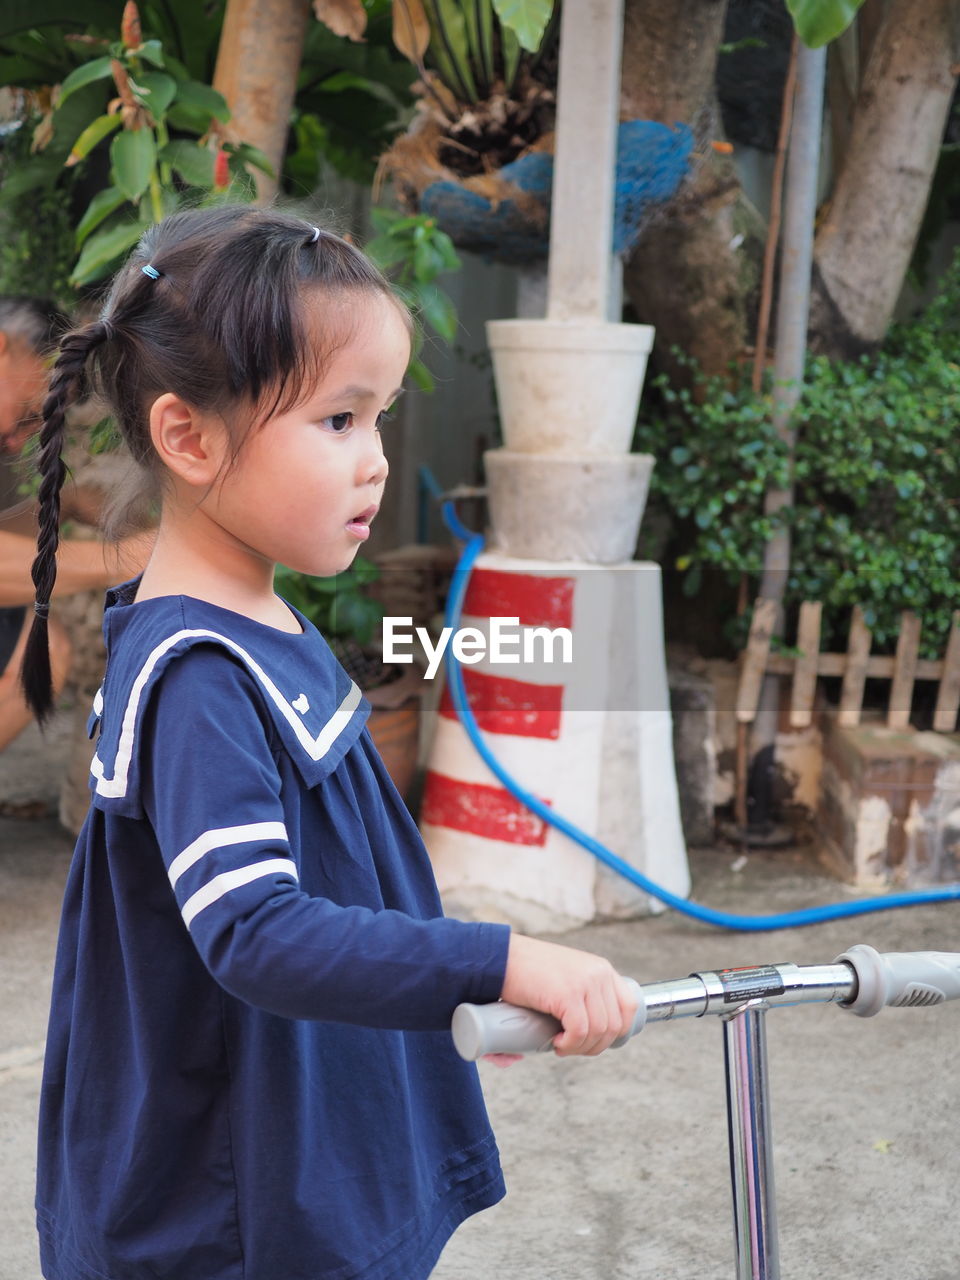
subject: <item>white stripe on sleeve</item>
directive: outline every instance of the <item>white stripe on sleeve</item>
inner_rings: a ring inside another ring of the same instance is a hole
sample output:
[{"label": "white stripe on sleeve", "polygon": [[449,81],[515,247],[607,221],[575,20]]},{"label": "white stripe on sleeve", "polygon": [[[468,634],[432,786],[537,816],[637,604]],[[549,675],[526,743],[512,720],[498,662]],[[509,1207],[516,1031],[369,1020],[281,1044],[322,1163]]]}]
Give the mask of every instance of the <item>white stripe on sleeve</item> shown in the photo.
[{"label": "white stripe on sleeve", "polygon": [[181,913],[185,923],[188,928],[198,914],[234,889],[242,886],[262,877],[274,874],[282,874],[292,877],[295,881],[299,880],[296,865],[290,858],[276,858],[259,862],[218,875],[191,896],[184,905]]},{"label": "white stripe on sleeve", "polygon": [[260,840],[289,840],[284,823],[275,821],[247,824],[208,830],[198,837],[172,860],[168,870],[171,885],[175,887],[179,878],[202,857],[212,850]]}]

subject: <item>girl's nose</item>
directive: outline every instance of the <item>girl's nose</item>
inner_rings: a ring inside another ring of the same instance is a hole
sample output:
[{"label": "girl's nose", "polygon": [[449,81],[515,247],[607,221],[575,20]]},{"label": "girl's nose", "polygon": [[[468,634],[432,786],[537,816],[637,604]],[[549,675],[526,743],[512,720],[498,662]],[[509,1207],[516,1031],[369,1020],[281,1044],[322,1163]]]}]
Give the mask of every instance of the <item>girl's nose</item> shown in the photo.
[{"label": "girl's nose", "polygon": [[380,437],[378,433],[374,438],[364,456],[363,465],[363,481],[369,484],[381,485],[386,481],[389,470],[389,465],[384,453]]}]

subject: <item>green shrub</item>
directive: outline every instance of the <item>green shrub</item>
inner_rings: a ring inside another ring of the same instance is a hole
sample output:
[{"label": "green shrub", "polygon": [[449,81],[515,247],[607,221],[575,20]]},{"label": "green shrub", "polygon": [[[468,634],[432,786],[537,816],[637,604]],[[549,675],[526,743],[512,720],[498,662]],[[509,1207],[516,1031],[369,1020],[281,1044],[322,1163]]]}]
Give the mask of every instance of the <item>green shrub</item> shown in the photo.
[{"label": "green shrub", "polygon": [[[807,598],[824,602],[825,636],[843,644],[852,604],[860,604],[879,647],[889,648],[898,631],[900,611],[911,608],[923,618],[925,657],[941,654],[953,611],[960,608],[960,468],[958,464],[958,425],[960,421],[960,255],[928,308],[919,317],[894,327],[880,351],[847,364],[815,355],[808,361],[797,423],[793,505],[783,514],[791,528],[792,554],[784,601],[788,608]],[[692,390],[672,388],[663,378],[653,381],[661,395],[661,412],[638,428],[637,447],[656,456],[651,499],[671,515],[673,564],[684,573],[687,594],[696,595],[707,570],[720,570],[734,582],[747,574],[751,594],[756,594],[765,545],[775,526],[764,513],[764,492],[788,480],[787,452],[772,427],[770,387],[759,398],[746,386],[695,374]]]},{"label": "green shrub", "polygon": [[368,595],[366,589],[379,578],[380,572],[376,565],[359,555],[351,566],[334,576],[316,578],[278,565],[275,576],[276,591],[297,608],[329,639],[352,639],[362,646],[371,642],[383,616],[383,607]]}]

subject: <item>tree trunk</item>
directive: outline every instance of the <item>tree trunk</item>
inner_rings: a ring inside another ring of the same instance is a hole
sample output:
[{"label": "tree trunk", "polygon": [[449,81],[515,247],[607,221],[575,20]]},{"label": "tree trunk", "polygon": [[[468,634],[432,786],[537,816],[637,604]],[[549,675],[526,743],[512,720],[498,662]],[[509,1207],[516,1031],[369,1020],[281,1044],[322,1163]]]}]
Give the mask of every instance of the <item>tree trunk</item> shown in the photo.
[{"label": "tree trunk", "polygon": [[751,319],[748,308],[755,294],[763,248],[763,227],[759,215],[743,194],[731,160],[714,152],[710,143],[723,137],[714,85],[718,47],[723,37],[727,0],[626,0],[625,13],[621,105],[622,118],[689,124],[698,141],[690,175],[669,207],[651,218],[625,265],[624,286],[639,320],[657,327],[656,363],[682,379],[669,350],[676,344],[710,373],[722,373],[744,351]]},{"label": "tree trunk", "polygon": [[257,171],[256,176],[259,203],[269,203],[276,195],[287,140],[290,118],[310,12],[309,0],[228,0],[214,78],[214,87],[223,94],[232,112],[230,130],[235,139],[250,143],[264,152],[277,176],[273,179]]},{"label": "tree trunk", "polygon": [[893,316],[925,209],[955,84],[960,0],[891,0],[872,46],[846,150],[845,162],[837,179],[826,216],[817,235],[811,313],[811,346],[837,358],[854,356],[881,342]]}]

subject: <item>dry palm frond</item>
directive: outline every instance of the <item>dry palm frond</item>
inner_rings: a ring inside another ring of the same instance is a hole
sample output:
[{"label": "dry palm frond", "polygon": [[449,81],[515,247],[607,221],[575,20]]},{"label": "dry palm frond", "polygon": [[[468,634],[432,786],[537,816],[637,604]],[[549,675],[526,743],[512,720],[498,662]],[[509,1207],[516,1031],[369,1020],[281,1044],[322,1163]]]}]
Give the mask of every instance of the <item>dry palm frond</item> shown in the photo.
[{"label": "dry palm frond", "polygon": [[486,101],[476,103],[453,120],[435,106],[432,96],[421,90],[417,113],[411,127],[381,158],[378,179],[388,175],[400,185],[419,192],[432,182],[442,178],[464,182],[490,174],[534,151],[550,149],[550,143],[543,140],[552,136],[555,114],[555,97],[553,89],[527,78],[516,97],[507,94],[502,84],[497,85]]}]

